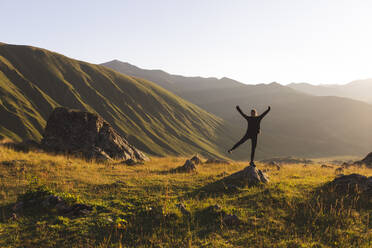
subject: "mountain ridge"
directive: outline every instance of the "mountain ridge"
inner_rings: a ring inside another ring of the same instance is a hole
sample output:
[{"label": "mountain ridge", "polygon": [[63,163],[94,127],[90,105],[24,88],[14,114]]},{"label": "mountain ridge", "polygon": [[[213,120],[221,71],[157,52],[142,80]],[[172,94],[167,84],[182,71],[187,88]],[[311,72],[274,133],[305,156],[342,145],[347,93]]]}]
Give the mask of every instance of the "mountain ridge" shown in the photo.
[{"label": "mountain ridge", "polygon": [[350,98],[356,100],[363,101],[372,104],[372,79],[368,78],[370,79],[355,80],[349,83],[342,85],[337,85],[333,84],[327,85],[315,85],[308,83],[303,82],[301,83],[292,83],[286,86],[294,89],[299,91],[317,96],[336,96]]},{"label": "mountain ridge", "polygon": [[[292,155],[308,157],[333,156],[345,154],[360,155],[369,151],[372,146],[372,135],[370,131],[372,124],[372,106],[366,103],[343,97],[321,96],[314,96],[274,82],[269,84],[247,85],[241,83],[237,84],[213,85],[208,81],[199,82],[203,87],[195,87],[194,79],[185,77],[180,81],[174,82],[170,73],[164,83],[163,79],[151,74],[149,70],[142,70],[137,66],[136,76],[148,79],[156,83],[228,122],[231,127],[231,132],[237,142],[244,134],[246,123],[235,110],[235,105],[240,105],[248,115],[251,108],[255,108],[261,113],[268,105],[272,105],[272,110],[262,123],[262,132],[259,139],[258,154],[269,154],[273,156],[288,156]],[[249,141],[236,151],[238,158],[246,158],[249,150]],[[119,72],[128,73],[123,66]],[[173,87],[174,84],[184,84],[177,88]],[[105,62],[104,66],[111,66]],[[216,84],[220,83],[215,80]]]}]

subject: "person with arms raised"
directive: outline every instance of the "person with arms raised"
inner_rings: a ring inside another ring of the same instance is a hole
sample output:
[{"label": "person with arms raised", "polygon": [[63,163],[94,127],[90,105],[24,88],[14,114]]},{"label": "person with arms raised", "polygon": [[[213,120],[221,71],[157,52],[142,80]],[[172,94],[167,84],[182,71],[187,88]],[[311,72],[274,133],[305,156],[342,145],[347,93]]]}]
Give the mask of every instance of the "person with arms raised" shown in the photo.
[{"label": "person with arms raised", "polygon": [[228,149],[228,153],[232,153],[232,151],[245,142],[249,139],[251,139],[252,146],[251,147],[251,159],[250,164],[251,166],[255,166],[254,162],[255,148],[256,150],[257,140],[258,135],[260,132],[260,125],[261,121],[267,114],[270,110],[271,108],[269,105],[268,108],[265,112],[258,116],[256,110],[254,109],[251,110],[251,116],[246,115],[240,108],[239,106],[236,106],[237,111],[247,120],[248,124],[248,128],[246,133],[241,140],[239,140],[229,151]]}]

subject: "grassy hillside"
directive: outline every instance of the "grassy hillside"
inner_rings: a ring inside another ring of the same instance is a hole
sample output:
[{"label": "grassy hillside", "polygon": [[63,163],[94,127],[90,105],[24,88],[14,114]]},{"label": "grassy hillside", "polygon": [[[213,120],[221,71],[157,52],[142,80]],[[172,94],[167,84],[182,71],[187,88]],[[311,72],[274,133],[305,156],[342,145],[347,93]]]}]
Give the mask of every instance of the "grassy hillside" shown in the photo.
[{"label": "grassy hillside", "polygon": [[[345,155],[360,155],[368,153],[372,148],[372,106],[363,102],[340,97],[322,97],[309,95],[281,85],[276,83],[253,85],[245,85],[232,80],[218,79],[193,78],[170,75],[164,72],[140,69],[118,61],[112,61],[102,65],[116,69],[120,72],[145,78],[159,84],[177,94],[183,98],[222,118],[231,125],[230,132],[237,142],[246,131],[246,122],[234,108],[238,104],[248,115],[251,108],[255,108],[261,113],[271,104],[272,110],[262,123],[262,131],[257,150],[258,157],[271,156],[285,156],[292,155],[310,157]],[[250,144],[248,142],[236,151],[234,158],[247,158]],[[198,80],[201,86],[195,86]],[[176,89],[171,85],[178,85]]]},{"label": "grassy hillside", "polygon": [[224,129],[225,124],[222,120],[211,114],[152,83],[143,79],[123,75],[105,67],[71,59],[59,54],[35,47],[0,44],[0,135],[9,137],[15,140],[30,139],[40,140],[47,119],[54,107],[59,106],[96,112],[109,122],[113,127],[139,149],[151,154],[161,155],[170,154],[177,155],[198,152],[208,156],[222,156],[221,151],[226,151],[229,140]]},{"label": "grassy hillside", "polygon": [[[235,163],[230,165],[212,164],[201,166],[197,174],[172,174],[168,171],[182,164],[185,158],[170,157],[164,158],[155,158],[143,165],[129,166],[114,164],[96,164],[77,159],[34,152],[22,153],[0,147],[0,246],[5,248],[10,247],[284,247],[331,247],[348,248],[353,247],[364,248],[371,247],[372,242],[371,199],[367,202],[361,202],[358,194],[332,198],[333,193],[326,191],[322,194],[317,190],[335,178],[335,169],[321,168],[319,163],[305,167],[301,165],[284,165],[280,171],[258,163],[259,169],[269,169],[270,184],[261,187],[239,188],[229,192],[223,188],[211,188],[214,182],[245,167],[245,163]],[[40,204],[42,197],[51,191],[69,201],[87,204],[93,207],[93,211],[86,215],[76,217],[61,215],[54,211],[44,209]],[[22,213],[12,216],[12,208],[18,199],[39,199],[34,206],[25,207]],[[237,225],[228,225],[223,223],[219,213],[235,214],[242,222]],[[351,167],[343,173],[358,173],[372,177],[372,169]],[[175,206],[182,202],[190,215],[185,215]],[[215,204],[219,205],[221,210],[212,210]],[[208,187],[214,191],[207,191]]]}]

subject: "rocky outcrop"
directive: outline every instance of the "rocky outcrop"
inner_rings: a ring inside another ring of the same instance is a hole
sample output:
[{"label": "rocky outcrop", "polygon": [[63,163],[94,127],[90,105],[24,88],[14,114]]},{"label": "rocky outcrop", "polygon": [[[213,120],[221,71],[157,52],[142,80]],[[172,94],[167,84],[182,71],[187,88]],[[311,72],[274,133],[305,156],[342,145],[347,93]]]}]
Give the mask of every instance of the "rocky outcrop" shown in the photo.
[{"label": "rocky outcrop", "polygon": [[197,168],[194,162],[190,160],[186,160],[185,164],[182,166],[176,168],[175,171],[178,172],[183,172],[187,173],[194,172],[198,169]]},{"label": "rocky outcrop", "polygon": [[195,217],[197,222],[201,223],[206,224],[213,226],[219,225],[223,224],[228,227],[239,226],[240,224],[244,224],[244,223],[237,215],[233,214],[229,214],[224,211],[220,205],[216,204],[217,205],[212,205],[198,212],[197,212]]},{"label": "rocky outcrop", "polygon": [[130,159],[138,161],[148,160],[147,156],[133,146],[129,144],[127,140],[122,137],[99,115],[87,112],[75,110],[71,110],[60,107],[54,110],[48,120],[47,123],[41,145],[43,149],[53,152],[60,152],[72,154],[81,155],[85,158],[90,159],[95,159],[104,161],[114,159],[126,160]]},{"label": "rocky outcrop", "polygon": [[371,167],[372,169],[372,152],[370,153],[363,159],[354,163],[354,164],[359,165],[366,165],[367,167]]},{"label": "rocky outcrop", "polygon": [[372,177],[367,177],[363,175],[357,174],[352,174],[348,175],[343,175],[336,178],[332,181],[325,185],[326,188],[332,188],[332,191],[342,195],[351,195],[355,194],[362,195],[360,196],[365,195],[369,197],[372,197]]},{"label": "rocky outcrop", "polygon": [[89,214],[93,210],[92,206],[80,203],[69,204],[66,200],[59,196],[53,194],[49,194],[42,197],[37,197],[29,199],[24,199],[19,201],[14,205],[12,209],[15,215],[24,212],[25,210],[32,209],[32,210],[39,209],[40,211],[40,207],[47,212],[51,212],[55,211],[60,214],[72,217],[73,216],[77,217]]}]

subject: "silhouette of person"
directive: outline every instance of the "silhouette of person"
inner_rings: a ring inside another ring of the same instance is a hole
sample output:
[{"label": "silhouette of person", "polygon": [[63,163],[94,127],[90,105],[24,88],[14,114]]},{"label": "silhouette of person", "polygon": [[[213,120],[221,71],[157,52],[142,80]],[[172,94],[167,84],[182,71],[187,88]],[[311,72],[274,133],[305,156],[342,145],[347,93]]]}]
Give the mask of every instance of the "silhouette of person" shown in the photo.
[{"label": "silhouette of person", "polygon": [[252,146],[251,147],[251,159],[250,164],[251,166],[255,166],[254,162],[255,148],[256,150],[257,141],[257,137],[260,132],[260,125],[261,121],[266,115],[270,110],[271,108],[269,105],[268,108],[265,112],[258,116],[257,115],[257,111],[254,109],[251,110],[251,116],[249,116],[242,112],[242,111],[239,106],[236,106],[237,111],[247,120],[248,124],[248,128],[246,133],[241,140],[236,143],[229,151],[228,149],[228,153],[232,153],[232,151],[245,142],[249,139],[251,139]]}]

